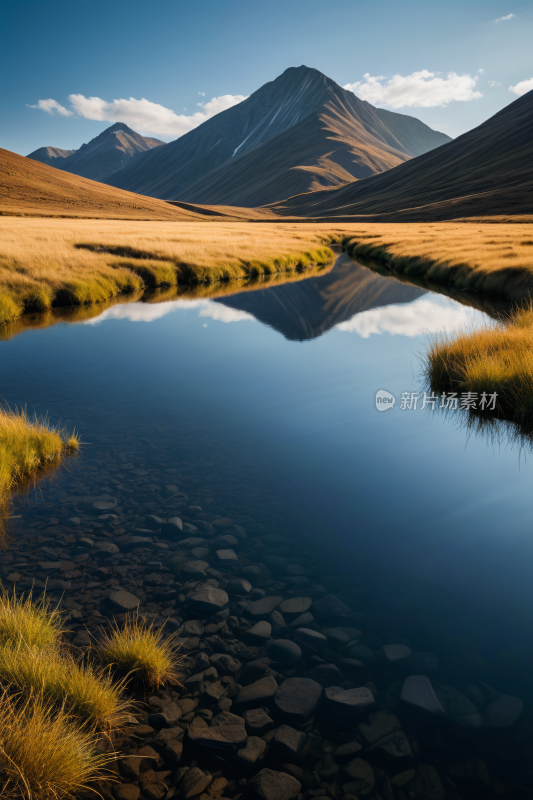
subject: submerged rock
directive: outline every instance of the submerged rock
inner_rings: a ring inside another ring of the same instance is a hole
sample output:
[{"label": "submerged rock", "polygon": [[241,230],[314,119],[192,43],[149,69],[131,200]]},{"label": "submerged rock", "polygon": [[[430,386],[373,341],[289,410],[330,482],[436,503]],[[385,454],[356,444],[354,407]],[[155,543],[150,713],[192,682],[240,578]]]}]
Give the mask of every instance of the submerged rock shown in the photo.
[{"label": "submerged rock", "polygon": [[520,698],[506,695],[504,695],[487,707],[484,712],[483,719],[485,726],[490,727],[506,727],[514,724],[521,714],[523,709],[523,702]]},{"label": "submerged rock", "polygon": [[405,702],[423,709],[431,713],[445,715],[445,711],[437,697],[429,679],[424,675],[418,676],[409,676],[404,682],[401,693],[401,699]]}]

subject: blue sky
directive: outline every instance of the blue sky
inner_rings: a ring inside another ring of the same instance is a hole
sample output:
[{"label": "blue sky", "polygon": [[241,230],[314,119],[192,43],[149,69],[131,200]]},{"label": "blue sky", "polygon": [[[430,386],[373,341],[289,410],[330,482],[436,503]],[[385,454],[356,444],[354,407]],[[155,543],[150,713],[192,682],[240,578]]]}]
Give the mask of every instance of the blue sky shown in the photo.
[{"label": "blue sky", "polygon": [[342,0],[271,0],[267,3],[211,0],[193,3],[181,0],[62,2],[8,2],[4,3],[0,45],[1,87],[0,146],[24,155],[45,144],[73,150],[91,139],[115,121],[125,121],[141,132],[170,141],[216,111],[242,99],[291,66],[305,65],[316,68],[371,102],[418,118],[453,137],[479,124],[518,96],[508,89],[519,84],[517,93],[533,87],[533,3],[517,4],[508,0],[450,0],[446,3]]}]

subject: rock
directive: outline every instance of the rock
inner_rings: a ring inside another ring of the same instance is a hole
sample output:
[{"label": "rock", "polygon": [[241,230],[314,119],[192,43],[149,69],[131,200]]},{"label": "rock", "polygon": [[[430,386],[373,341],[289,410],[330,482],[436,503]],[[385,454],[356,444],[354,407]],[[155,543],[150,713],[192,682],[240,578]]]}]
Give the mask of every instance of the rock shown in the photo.
[{"label": "rock", "polygon": [[255,617],[266,617],[282,602],[283,598],[280,596],[266,596],[257,600],[249,602],[246,609],[246,613],[250,616]]},{"label": "rock", "polygon": [[282,614],[302,614],[308,611],[312,603],[312,599],[308,597],[295,597],[283,601],[279,608]]},{"label": "rock", "polygon": [[369,647],[365,645],[352,645],[348,647],[346,652],[346,656],[353,659],[361,660],[364,662],[371,662],[375,660],[375,655]]},{"label": "rock", "polygon": [[241,669],[241,662],[229,655],[224,653],[214,653],[210,658],[210,663],[216,667],[223,674],[235,674]]},{"label": "rock", "polygon": [[270,570],[275,573],[279,573],[284,572],[288,565],[288,561],[284,558],[279,556],[273,555],[267,555],[263,557],[263,562],[268,568]]},{"label": "rock", "polygon": [[445,712],[455,723],[463,727],[473,729],[480,729],[483,725],[483,719],[476,706],[464,695],[452,687],[435,684],[434,689],[435,693]]},{"label": "rock", "polygon": [[288,633],[289,629],[283,617],[279,611],[275,609],[268,618],[272,626],[273,636],[277,638],[285,635]]},{"label": "rock", "polygon": [[247,764],[254,764],[263,757],[267,744],[265,740],[257,736],[249,736],[246,743],[246,746],[238,751],[237,755],[239,759]]},{"label": "rock", "polygon": [[188,620],[183,623],[183,635],[191,637],[198,636],[202,636],[204,632],[204,627],[200,620]]},{"label": "rock", "polygon": [[151,783],[143,788],[143,798],[146,798],[146,800],[163,800],[168,792],[168,786],[163,782],[156,781],[155,783]]},{"label": "rock", "polygon": [[293,777],[285,773],[267,769],[263,769],[248,782],[247,787],[251,788],[262,800],[292,800],[297,797],[301,790],[301,783]]},{"label": "rock", "polygon": [[292,757],[296,757],[300,755],[306,744],[308,738],[306,734],[287,725],[281,725],[278,729],[272,741],[272,743],[281,754]]},{"label": "rock", "polygon": [[233,549],[221,549],[216,551],[216,555],[218,560],[225,563],[234,562],[238,562],[238,557]]},{"label": "rock", "polygon": [[401,728],[401,724],[399,720],[396,716],[391,714],[386,711],[379,711],[370,715],[368,723],[362,723],[357,727],[368,743],[372,744],[378,741],[388,734],[395,730]]},{"label": "rock", "polygon": [[260,708],[247,710],[242,714],[247,728],[252,734],[258,734],[273,726],[273,721],[262,708]]},{"label": "rock", "polygon": [[140,604],[140,599],[134,595],[124,590],[120,590],[111,593],[109,599],[112,605],[120,612],[126,612],[135,610]]},{"label": "rock", "polygon": [[418,676],[409,676],[404,682],[401,693],[401,700],[408,703],[419,707],[431,713],[444,715],[445,711],[438,699],[428,678],[424,675]]},{"label": "rock", "polygon": [[303,628],[298,628],[293,632],[294,639],[300,643],[305,645],[314,649],[321,649],[327,645],[327,638],[320,633],[311,629]]},{"label": "rock", "polygon": [[394,662],[402,660],[411,657],[411,650],[407,646],[400,644],[390,644],[388,645],[383,645],[382,649],[387,660]]},{"label": "rock", "polygon": [[345,617],[352,616],[353,613],[351,608],[334,595],[328,595],[313,603],[313,607],[321,616],[330,617]]},{"label": "rock", "polygon": [[117,554],[121,551],[120,550],[117,545],[112,542],[108,541],[102,541],[95,544],[95,549],[100,555],[105,556],[109,556]]},{"label": "rock", "polygon": [[112,790],[115,800],[137,800],[140,796],[140,789],[137,785],[133,784],[118,784],[114,785]]},{"label": "rock", "polygon": [[249,593],[252,589],[251,583],[243,578],[232,578],[228,583],[226,587],[226,591],[228,595],[232,595],[243,596]]},{"label": "rock", "polygon": [[354,788],[357,793],[363,795],[370,793],[374,787],[375,779],[372,767],[364,759],[357,758],[344,765],[343,769],[355,784]]},{"label": "rock", "polygon": [[181,518],[176,516],[168,519],[161,527],[160,536],[164,539],[175,542],[179,540],[183,530],[183,524]]},{"label": "rock", "polygon": [[86,630],[79,630],[71,643],[74,647],[89,647],[91,644],[91,638],[89,634]]},{"label": "rock", "polygon": [[275,696],[278,690],[278,685],[272,676],[267,676],[256,681],[248,686],[243,687],[239,692],[235,700],[237,705],[259,705]]},{"label": "rock", "polygon": [[272,628],[269,622],[263,620],[258,622],[248,630],[246,631],[246,635],[260,640],[265,641],[271,638]]},{"label": "rock", "polygon": [[228,712],[222,712],[227,715],[227,719],[221,721],[227,724],[212,724],[210,728],[201,718],[195,717],[188,730],[188,738],[198,744],[222,750],[238,750],[245,746],[247,736],[244,725],[244,720],[240,717],[233,715]]},{"label": "rock", "polygon": [[201,560],[190,560],[182,563],[178,571],[182,577],[181,580],[198,580],[207,577],[205,571],[209,566],[208,562]]},{"label": "rock", "polygon": [[174,740],[169,741],[162,753],[164,760],[173,764],[177,764],[181,760],[183,749],[183,742],[177,739],[172,739]]},{"label": "rock", "polygon": [[290,623],[290,628],[307,628],[314,623],[314,617],[310,612],[306,612],[301,614],[295,619]]},{"label": "rock", "polygon": [[356,629],[344,627],[334,627],[323,630],[322,632],[328,639],[330,646],[335,645],[337,649],[342,650],[348,643],[360,638],[362,636],[362,632]]},{"label": "rock", "polygon": [[405,785],[412,780],[416,773],[414,769],[410,769],[403,772],[397,774],[390,778],[391,784],[396,786],[401,787]]},{"label": "rock", "polygon": [[180,547],[188,550],[194,548],[199,547],[206,544],[207,540],[201,537],[188,537],[187,539],[182,539],[180,543]]},{"label": "rock", "polygon": [[378,749],[383,750],[391,756],[401,758],[413,755],[411,749],[409,741],[403,730],[396,729],[365,750],[368,752]]},{"label": "rock", "polygon": [[275,694],[274,701],[278,709],[287,716],[296,721],[304,721],[313,714],[322,694],[323,689],[321,685],[310,679],[296,677],[285,680],[281,685]]},{"label": "rock", "polygon": [[337,685],[344,681],[344,676],[335,664],[320,664],[308,671],[310,676],[325,688]]},{"label": "rock", "polygon": [[152,530],[158,530],[162,527],[163,521],[162,519],[154,515],[147,515],[144,522],[145,528]]},{"label": "rock", "polygon": [[299,661],[302,655],[302,652],[299,646],[294,642],[284,639],[271,641],[267,647],[268,656],[272,661],[277,662],[285,666],[291,666]]},{"label": "rock", "polygon": [[441,800],[447,796],[437,771],[433,766],[426,764],[420,764],[413,779],[411,780],[409,788],[409,796],[412,798],[423,798],[423,800]]},{"label": "rock", "polygon": [[189,598],[189,606],[194,609],[205,612],[207,614],[212,614],[222,609],[229,601],[228,595],[223,590],[208,586],[202,589],[201,591]]},{"label": "rock", "polygon": [[362,749],[362,745],[355,741],[351,741],[339,746],[334,753],[335,758],[338,759],[349,757],[360,751]]},{"label": "rock", "polygon": [[212,780],[212,776],[204,774],[198,767],[191,767],[185,774],[179,783],[178,790],[179,795],[185,799],[189,798],[200,794],[208,787]]},{"label": "rock", "polygon": [[239,541],[236,537],[229,534],[218,536],[213,540],[212,539],[211,546],[215,549],[234,548],[239,545]]},{"label": "rock", "polygon": [[343,689],[338,686],[333,686],[326,689],[325,692],[327,703],[329,709],[344,716],[347,715],[351,716],[366,713],[375,703],[375,699],[370,689],[364,687],[349,689]]},{"label": "rock", "polygon": [[504,695],[487,707],[484,712],[483,719],[485,726],[490,727],[506,727],[512,725],[519,717],[523,709],[523,702],[520,698],[506,695]]}]

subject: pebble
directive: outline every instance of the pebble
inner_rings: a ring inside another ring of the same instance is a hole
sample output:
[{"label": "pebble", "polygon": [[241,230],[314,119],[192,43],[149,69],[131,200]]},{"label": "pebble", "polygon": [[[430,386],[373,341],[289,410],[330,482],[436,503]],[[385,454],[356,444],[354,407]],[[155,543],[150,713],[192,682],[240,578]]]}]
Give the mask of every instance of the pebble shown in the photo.
[{"label": "pebble", "polygon": [[428,678],[424,675],[418,676],[409,676],[404,682],[401,693],[401,699],[409,704],[414,705],[431,713],[444,715],[445,711],[438,699]]},{"label": "pebble", "polygon": [[298,642],[314,649],[320,649],[326,646],[327,642],[327,638],[322,634],[311,629],[303,628],[299,628],[294,631],[293,636]]},{"label": "pebble", "polygon": [[274,701],[279,711],[296,721],[304,721],[313,714],[323,692],[323,687],[312,679],[295,677],[286,679],[281,685],[275,694]]},{"label": "pebble", "polygon": [[267,616],[282,602],[283,598],[277,595],[273,595],[271,596],[266,596],[254,601],[250,601],[247,605],[246,612],[249,616],[256,617],[260,617]]},{"label": "pebble", "polygon": [[121,590],[110,593],[109,599],[113,606],[120,611],[124,611],[126,612],[135,610],[140,604],[140,599],[134,595],[126,591]]},{"label": "pebble", "polygon": [[278,689],[278,685],[275,679],[271,676],[267,676],[256,681],[240,690],[235,701],[237,705],[251,705],[255,704],[260,705],[275,696]]},{"label": "pebble", "polygon": [[521,714],[523,709],[523,702],[520,698],[506,695],[504,695],[497,700],[486,707],[483,716],[483,721],[486,727],[494,728],[499,727],[507,727],[515,723]]},{"label": "pebble", "polygon": [[247,786],[263,800],[294,800],[299,794],[302,787],[299,781],[290,775],[283,772],[280,772],[269,769],[262,769],[259,773],[249,780]]},{"label": "pebble", "polygon": [[228,604],[229,600],[228,596],[225,591],[211,587],[207,587],[193,595],[189,600],[189,604],[192,608],[209,613],[214,613]]},{"label": "pebble", "polygon": [[291,666],[295,664],[301,659],[302,653],[301,649],[296,643],[286,639],[280,639],[270,642],[267,648],[268,655],[271,660],[286,666]]}]

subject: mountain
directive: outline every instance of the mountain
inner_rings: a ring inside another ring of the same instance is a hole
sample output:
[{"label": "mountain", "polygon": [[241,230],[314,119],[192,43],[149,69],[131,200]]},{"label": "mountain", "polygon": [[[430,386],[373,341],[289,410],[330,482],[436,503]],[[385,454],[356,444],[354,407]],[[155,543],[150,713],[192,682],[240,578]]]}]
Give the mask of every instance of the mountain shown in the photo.
[{"label": "mountain", "polygon": [[217,303],[252,314],[256,319],[278,331],[288,340],[303,341],[319,337],[335,326],[352,318],[363,311],[393,304],[408,303],[427,293],[426,289],[401,283],[382,276],[353,261],[344,253],[329,273],[295,283],[289,283],[260,290],[216,298]]},{"label": "mountain", "polygon": [[328,192],[322,191],[296,197],[275,205],[270,209],[282,215],[342,219],[346,221],[362,214],[367,221],[425,221],[482,215],[532,214],[533,204],[533,91],[530,91],[477,127],[434,151],[422,155],[387,172]]},{"label": "mountain", "polygon": [[66,158],[76,152],[75,150],[66,150],[49,146],[45,147],[42,147],[36,150],[27,156],[33,160],[52,166],[59,167],[59,165],[63,163]]},{"label": "mountain", "polygon": [[[45,150],[50,157],[57,158],[53,165],[68,172],[93,180],[102,181],[127,165],[138,155],[166,144],[161,141],[153,138],[141,136],[123,123],[117,122],[108,128],[88,143],[73,151],[62,151],[57,148],[41,148],[27,157],[52,165],[53,161],[46,161],[42,156]],[[67,156],[51,156],[47,151],[53,151],[61,154],[66,152]]]},{"label": "mountain", "polygon": [[0,148],[0,215],[44,216],[155,220],[186,220],[203,219],[195,214],[156,199],[141,196],[73,175]]},{"label": "mountain", "polygon": [[277,79],[264,85],[244,101],[218,114],[162,149],[146,153],[105,181],[111,185],[168,200],[180,200],[197,203],[254,207],[274,202],[300,192],[308,192],[322,187],[331,188],[384,171],[449,141],[449,137],[433,130],[415,118],[378,109],[347,91],[317,70],[303,66],[288,69]]}]

